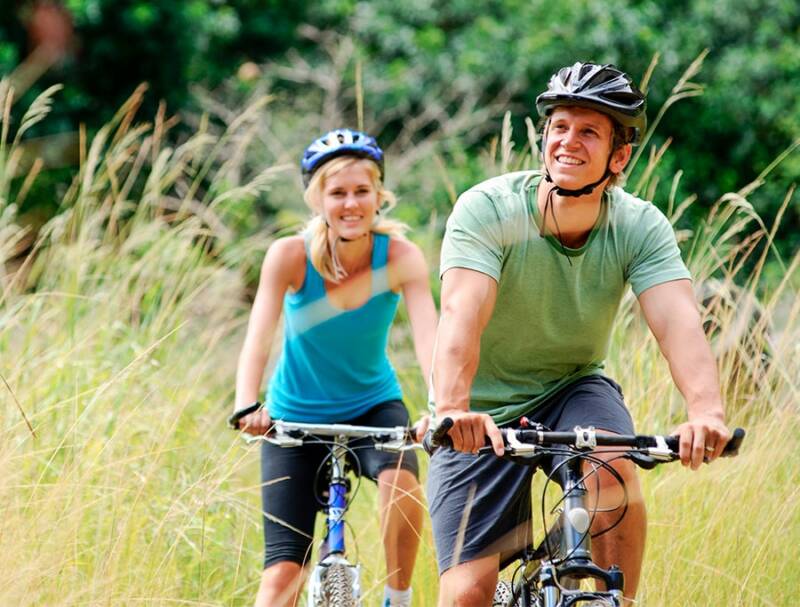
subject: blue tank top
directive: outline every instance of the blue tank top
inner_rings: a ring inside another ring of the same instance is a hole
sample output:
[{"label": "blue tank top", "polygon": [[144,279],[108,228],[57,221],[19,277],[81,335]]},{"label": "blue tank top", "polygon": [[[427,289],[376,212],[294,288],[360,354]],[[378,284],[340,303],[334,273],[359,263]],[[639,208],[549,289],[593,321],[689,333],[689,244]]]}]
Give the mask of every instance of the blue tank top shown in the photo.
[{"label": "blue tank top", "polygon": [[285,296],[283,305],[284,323],[283,349],[268,388],[267,405],[272,418],[298,422],[319,423],[341,422],[355,418],[381,402],[403,398],[395,372],[387,357],[388,334],[398,306],[399,295],[390,290],[387,272],[389,236],[374,233],[371,267],[371,294],[367,302],[359,308],[345,311],[332,305],[327,295],[322,277],[313,266],[307,252],[305,278],[300,290]]}]

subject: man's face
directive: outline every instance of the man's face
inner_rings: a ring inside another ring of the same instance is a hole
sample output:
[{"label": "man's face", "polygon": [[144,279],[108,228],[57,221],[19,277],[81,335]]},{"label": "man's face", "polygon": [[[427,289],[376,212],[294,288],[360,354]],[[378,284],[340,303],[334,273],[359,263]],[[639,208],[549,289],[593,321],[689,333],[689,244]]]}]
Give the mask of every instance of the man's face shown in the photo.
[{"label": "man's face", "polygon": [[[545,155],[549,172],[556,184],[565,189],[578,189],[596,181],[602,177],[606,168],[613,141],[613,123],[611,118],[604,114],[588,108],[565,106],[555,109],[551,114],[547,129]],[[623,169],[629,156],[629,149],[623,160],[616,151],[610,167],[615,174]]]}]

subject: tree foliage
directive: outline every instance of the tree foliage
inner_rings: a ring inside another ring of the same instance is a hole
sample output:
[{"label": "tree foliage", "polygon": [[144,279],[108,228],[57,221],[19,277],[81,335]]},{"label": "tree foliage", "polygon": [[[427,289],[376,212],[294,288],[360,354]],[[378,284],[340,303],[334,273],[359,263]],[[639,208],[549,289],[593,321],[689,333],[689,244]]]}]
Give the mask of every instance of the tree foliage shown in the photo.
[{"label": "tree foliage", "polygon": [[[666,114],[652,143],[660,145],[668,135],[672,140],[659,169],[662,174],[661,202],[667,199],[673,174],[680,169],[679,197],[697,193],[706,209],[724,192],[735,191],[747,185],[800,136],[800,4],[791,0],[705,0],[656,2],[637,0],[584,0],[568,3],[510,0],[440,2],[433,0],[351,2],[326,0],[318,16],[333,19],[356,39],[370,78],[383,83],[367,101],[380,111],[405,116],[433,102],[428,93],[434,82],[447,82],[461,96],[477,91],[485,103],[506,86],[512,91],[510,106],[520,126],[525,115],[536,117],[533,101],[555,69],[578,60],[615,63],[641,81],[654,57],[659,59],[649,85],[649,118],[669,97],[671,89],[689,63],[707,48],[703,69],[697,79],[705,94],[675,105]],[[790,184],[800,179],[800,155],[792,154],[773,173],[774,183],[761,189],[755,200],[759,212],[774,217]],[[797,228],[800,223],[799,205],[793,204],[780,235],[785,251],[795,250],[800,244]],[[494,131],[498,131],[501,115],[494,116]]]},{"label": "tree foliage", "polygon": [[[707,48],[703,70],[697,78],[705,94],[670,107],[651,143],[659,146],[672,138],[658,169],[662,183],[654,193],[660,205],[669,196],[673,174],[683,172],[677,187],[678,199],[695,192],[706,208],[723,193],[744,187],[800,136],[800,104],[797,87],[800,70],[800,4],[793,0],[578,0],[566,3],[523,0],[369,0],[320,0],[314,3],[273,0],[192,0],[185,2],[130,0],[64,0],[72,15],[78,44],[72,58],[38,82],[32,96],[58,81],[66,84],[50,125],[73,130],[78,122],[101,125],[142,79],[151,83],[144,114],[154,114],[157,100],[166,99],[170,113],[192,106],[191,84],[211,90],[233,74],[246,59],[261,63],[270,85],[288,91],[298,112],[317,112],[319,129],[341,122],[357,123],[359,101],[352,91],[360,84],[365,94],[366,126],[377,131],[383,142],[405,153],[436,132],[443,161],[467,167],[489,146],[506,110],[512,111],[518,150],[528,142],[524,118],[536,118],[534,101],[555,69],[578,60],[615,63],[642,81],[654,56],[659,59],[648,85],[651,120],[688,64]],[[25,57],[27,50],[21,26],[28,2],[18,2],[17,9],[0,15],[0,71],[7,72]],[[800,179],[800,154],[789,155],[772,175],[773,183],[760,189],[753,203],[768,217],[776,213],[791,183]],[[800,246],[798,204],[791,204],[780,235],[785,250]],[[459,170],[451,187],[459,191],[469,185],[476,171]],[[351,50],[332,59],[331,39],[352,41]],[[316,107],[309,83],[327,88],[327,95]]]},{"label": "tree foliage", "polygon": [[[165,100],[170,111],[178,111],[190,105],[190,85],[215,87],[247,60],[257,61],[284,51],[296,42],[295,28],[305,15],[305,2],[284,3],[279,0],[191,0],[183,2],[133,0],[64,0],[63,4],[70,15],[75,34],[71,51],[63,61],[43,77],[29,93],[31,99],[55,82],[64,82],[65,89],[50,125],[60,122],[59,129],[74,129],[79,121],[96,128],[106,122],[141,82],[148,82],[151,92],[145,101],[145,111],[153,115],[158,101]],[[9,74],[32,50],[27,32],[36,2],[29,0],[16,2],[16,10],[0,12],[0,74]]]}]

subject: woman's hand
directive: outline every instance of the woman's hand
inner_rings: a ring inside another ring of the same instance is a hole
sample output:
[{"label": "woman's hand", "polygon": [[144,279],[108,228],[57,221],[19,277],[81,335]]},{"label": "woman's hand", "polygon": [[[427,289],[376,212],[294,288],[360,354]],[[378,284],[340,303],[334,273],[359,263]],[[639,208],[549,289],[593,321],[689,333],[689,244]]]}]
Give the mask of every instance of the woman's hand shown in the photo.
[{"label": "woman's hand", "polygon": [[265,435],[269,430],[271,425],[271,421],[267,408],[263,407],[258,410],[245,416],[238,421],[238,426],[241,431],[254,435]]},{"label": "woman's hand", "polygon": [[430,426],[431,419],[431,415],[425,415],[415,423],[412,427],[412,431],[414,431],[414,441],[421,444],[427,431]]}]

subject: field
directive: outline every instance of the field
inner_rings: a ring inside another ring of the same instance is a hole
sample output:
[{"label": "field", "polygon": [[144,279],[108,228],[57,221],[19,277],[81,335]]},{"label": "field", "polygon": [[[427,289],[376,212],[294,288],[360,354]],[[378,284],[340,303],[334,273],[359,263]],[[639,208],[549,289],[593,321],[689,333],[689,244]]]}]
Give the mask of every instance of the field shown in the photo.
[{"label": "field", "polygon": [[[262,254],[271,234],[239,243],[226,242],[224,205],[237,195],[269,187],[276,169],[269,168],[245,186],[207,197],[201,210],[193,203],[193,183],[213,178],[221,143],[202,130],[179,148],[163,147],[158,126],[132,124],[129,107],[83,147],[80,173],[65,192],[62,212],[45,225],[21,259],[16,253],[30,235],[18,223],[8,194],[16,147],[4,127],[0,157],[0,333],[2,413],[0,436],[0,606],[247,605],[257,589],[262,547],[256,452],[224,427],[231,405],[236,357],[242,340],[248,305],[241,261]],[[725,196],[692,235],[682,234],[718,356],[731,424],[746,427],[748,434],[741,456],[692,473],[674,464],[643,475],[649,518],[648,547],[639,604],[649,607],[724,605],[796,606],[797,581],[800,577],[800,451],[794,443],[800,435],[800,300],[797,296],[799,255],[782,262],[781,276],[764,289],[761,270],[775,252],[765,245],[775,227],[763,225],[748,203],[748,188]],[[640,431],[668,431],[683,418],[682,402],[632,300],[624,303],[615,332],[608,364],[609,372],[623,387]],[[376,605],[383,585],[379,543],[374,490],[364,482],[351,516],[353,540],[362,557],[368,601]],[[411,353],[402,313],[392,337],[392,353],[412,409],[421,414],[425,395]],[[414,582],[415,606],[435,604],[436,582],[433,550],[427,528]],[[436,268],[436,225],[418,231]],[[28,119],[43,118],[49,101],[45,98]],[[670,212],[676,219],[685,206],[676,201]],[[754,236],[739,238],[746,227]]]}]

